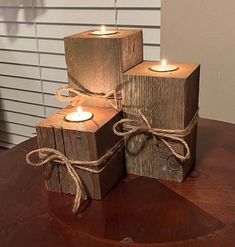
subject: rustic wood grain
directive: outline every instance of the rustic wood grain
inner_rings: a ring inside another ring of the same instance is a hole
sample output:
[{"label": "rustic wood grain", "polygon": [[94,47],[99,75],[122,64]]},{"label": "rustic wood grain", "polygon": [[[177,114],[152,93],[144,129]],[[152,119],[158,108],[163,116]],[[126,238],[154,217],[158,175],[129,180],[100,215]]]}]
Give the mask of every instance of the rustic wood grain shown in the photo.
[{"label": "rustic wood grain", "polygon": [[[52,162],[48,162],[50,164],[43,167],[43,172],[45,180],[45,185],[48,191],[52,191],[61,192],[61,186],[59,178],[60,171],[60,167],[56,164]],[[36,127],[38,139],[37,137],[38,142],[38,146],[42,148],[44,147],[51,148],[56,148],[55,135],[54,130],[49,124],[47,127],[41,128],[40,126]]]},{"label": "rustic wood grain", "polygon": [[[65,55],[68,71],[69,85],[75,89],[81,84],[87,89],[96,93],[107,93],[114,89],[123,82],[122,73],[143,61],[143,37],[142,30],[136,29],[125,30],[120,29],[117,34],[105,36],[97,36],[93,35],[89,31],[65,37]],[[92,100],[94,99],[84,102],[84,105],[103,106],[111,107],[111,106],[102,100]]]},{"label": "rustic wood grain", "polygon": [[[68,107],[63,109],[37,125],[37,130],[39,143],[39,147],[50,147],[55,148],[65,155],[68,159],[75,160],[93,161],[100,158],[120,140],[112,131],[112,125],[122,118],[122,112],[118,112],[112,109],[99,108],[95,107],[85,107],[83,111],[88,111],[92,112],[94,116],[91,120],[79,123],[68,122],[64,120],[65,117],[69,112],[76,111],[76,107]],[[108,163],[107,167],[99,174],[92,174],[89,172],[76,169],[77,172],[80,176],[91,198],[96,199],[101,199],[106,194],[122,175],[124,170],[123,165],[123,152],[119,151]],[[69,176],[65,167],[53,164],[55,171],[54,169],[51,177],[48,171],[51,168],[46,168],[47,182],[47,188],[52,191],[74,194],[76,193],[76,189],[70,176]],[[100,165],[96,170],[101,169]]]},{"label": "rustic wood grain", "polygon": [[[124,73],[124,83],[123,96],[124,112],[126,117],[140,120],[138,113],[138,109],[146,116],[152,127],[167,129],[185,129],[196,112],[198,107],[199,83],[200,66],[193,64],[175,64],[179,69],[169,73],[155,72],[150,70],[151,66],[157,64],[156,62],[144,62]],[[161,141],[156,144],[156,140],[145,135],[139,135],[132,138],[127,141],[126,154],[126,158],[127,172],[132,174],[141,175],[163,179],[177,181],[183,181],[191,168],[195,161],[196,147],[196,135],[197,127],[195,127],[192,133],[185,138],[191,149],[191,159],[184,162],[182,167],[177,171],[169,169],[168,164],[170,163],[171,167],[176,168],[180,166],[179,162],[171,154]],[[183,154],[185,151],[181,145],[173,143],[176,150]]]}]

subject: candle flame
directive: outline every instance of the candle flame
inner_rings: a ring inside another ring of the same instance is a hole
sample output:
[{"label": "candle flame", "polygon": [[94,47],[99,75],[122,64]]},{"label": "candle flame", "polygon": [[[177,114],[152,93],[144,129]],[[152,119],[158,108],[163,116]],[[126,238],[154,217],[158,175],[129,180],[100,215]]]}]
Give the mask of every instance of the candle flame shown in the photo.
[{"label": "candle flame", "polygon": [[165,59],[164,58],[161,62],[161,67],[163,68],[167,66],[167,60]]},{"label": "candle flame", "polygon": [[101,28],[101,32],[104,33],[106,32],[106,28],[105,25],[102,25]]},{"label": "candle flame", "polygon": [[83,111],[81,106],[78,106],[77,109],[77,114],[80,115],[81,115],[81,114]]}]

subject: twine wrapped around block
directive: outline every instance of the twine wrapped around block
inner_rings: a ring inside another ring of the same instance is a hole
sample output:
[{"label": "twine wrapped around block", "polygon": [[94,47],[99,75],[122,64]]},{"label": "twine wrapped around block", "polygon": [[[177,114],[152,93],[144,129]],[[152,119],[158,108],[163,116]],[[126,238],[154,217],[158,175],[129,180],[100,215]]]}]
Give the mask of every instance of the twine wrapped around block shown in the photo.
[{"label": "twine wrapped around block", "polygon": [[[115,154],[120,151],[123,146],[123,139],[122,139],[115,145],[99,159],[94,161],[87,161],[71,160],[67,158],[64,154],[55,149],[49,148],[40,148],[32,151],[26,155],[26,161],[29,165],[37,167],[46,165],[50,165],[51,161],[55,162],[66,167],[68,173],[74,181],[76,189],[76,193],[74,201],[73,209],[73,213],[76,213],[78,211],[82,201],[87,199],[87,195],[86,190],[78,174],[75,169],[75,168],[97,174],[101,172],[105,169],[108,164],[108,162],[112,157]],[[40,161],[34,163],[32,160],[33,155],[38,155]],[[101,169],[93,169],[101,166]]]},{"label": "twine wrapped around block", "polygon": [[[72,105],[80,104],[80,105],[84,102],[90,99],[94,99],[103,100],[107,101],[113,108],[117,110],[121,109],[121,103],[119,102],[121,99],[116,90],[111,90],[110,92],[106,93],[95,93],[88,90],[84,88],[75,89],[67,85],[62,87],[61,87],[57,90],[55,95],[58,101],[64,102],[63,101],[67,102]],[[69,96],[64,96],[63,94],[68,92]]]},{"label": "twine wrapped around block", "polygon": [[[145,116],[139,111],[139,116],[143,121],[146,125],[141,125],[137,120],[129,119],[122,119],[113,125],[113,130],[116,135],[124,137],[126,136],[130,139],[132,134],[151,134],[155,140],[160,140],[170,151],[178,160],[182,162],[190,158],[190,149],[187,143],[183,138],[190,134],[197,123],[199,118],[198,114],[198,110],[197,110],[191,121],[188,126],[184,129],[182,130],[176,129],[174,130],[168,129],[152,128],[149,123],[149,122]],[[176,151],[174,147],[169,141],[173,141],[182,144],[186,151],[186,155],[182,155]]]}]

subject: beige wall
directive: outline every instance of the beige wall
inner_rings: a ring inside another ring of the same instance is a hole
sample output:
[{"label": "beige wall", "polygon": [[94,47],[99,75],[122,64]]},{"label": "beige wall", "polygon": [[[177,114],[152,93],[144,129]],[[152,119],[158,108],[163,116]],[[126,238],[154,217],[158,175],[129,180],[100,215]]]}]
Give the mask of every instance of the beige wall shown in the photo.
[{"label": "beige wall", "polygon": [[201,64],[200,104],[200,113],[201,117],[219,120],[227,122],[235,123],[235,1],[233,0],[162,0],[161,44],[161,57],[173,61],[199,63]]}]

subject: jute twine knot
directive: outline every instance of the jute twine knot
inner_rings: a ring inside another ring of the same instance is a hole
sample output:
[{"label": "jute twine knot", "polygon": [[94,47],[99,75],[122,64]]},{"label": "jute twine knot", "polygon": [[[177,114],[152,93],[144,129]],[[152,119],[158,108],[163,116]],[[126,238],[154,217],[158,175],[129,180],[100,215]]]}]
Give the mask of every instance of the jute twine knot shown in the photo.
[{"label": "jute twine knot", "polygon": [[[103,171],[107,166],[110,159],[115,154],[120,151],[123,146],[123,138],[99,159],[94,161],[87,161],[71,160],[67,158],[67,157],[57,150],[52,148],[40,148],[32,151],[26,155],[26,163],[32,166],[38,167],[51,164],[48,162],[55,162],[66,167],[68,173],[75,183],[76,193],[74,201],[73,209],[73,213],[76,213],[78,211],[82,201],[87,199],[87,195],[86,190],[81,179],[75,169],[75,168],[97,174]],[[32,161],[32,157],[37,155],[39,161],[37,162]],[[102,168],[97,169],[100,165]]]},{"label": "jute twine knot", "polygon": [[[199,116],[198,115],[198,111],[197,111],[189,124],[186,128],[182,130],[176,129],[175,130],[167,129],[153,128],[151,127],[149,122],[145,116],[140,112],[142,111],[138,111],[139,115],[139,117],[143,120],[144,124],[145,125],[141,125],[137,120],[129,119],[123,119],[119,121],[113,125],[113,130],[116,135],[124,137],[126,136],[130,138],[132,134],[151,134],[154,138],[156,140],[160,140],[170,151],[178,160],[182,162],[190,158],[190,149],[187,143],[183,138],[190,134],[197,123],[198,121]],[[185,155],[182,155],[176,151],[174,147],[170,142],[171,141],[176,142],[182,144],[186,151]]]},{"label": "jute twine knot", "polygon": [[[117,90],[111,90],[110,92],[106,93],[95,93],[81,88],[77,89],[75,89],[67,85],[62,87],[61,87],[57,90],[55,95],[58,101],[64,102],[65,101],[72,105],[82,104],[83,102],[88,100],[91,99],[98,99],[107,101],[113,108],[117,110],[121,109],[121,103],[120,101],[121,99],[117,92]],[[69,94],[69,96],[64,96],[65,93]]]}]

